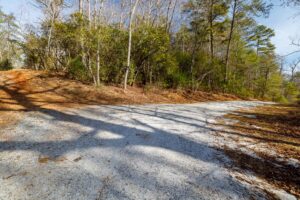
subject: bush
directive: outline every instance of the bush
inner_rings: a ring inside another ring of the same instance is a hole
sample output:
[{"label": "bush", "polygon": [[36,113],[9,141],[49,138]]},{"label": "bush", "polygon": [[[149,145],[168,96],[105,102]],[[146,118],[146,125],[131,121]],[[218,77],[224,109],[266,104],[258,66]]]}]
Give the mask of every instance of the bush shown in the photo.
[{"label": "bush", "polygon": [[70,61],[68,68],[68,74],[70,77],[70,78],[82,81],[88,81],[89,79],[89,77],[87,71],[82,62],[80,57],[77,57]]},{"label": "bush", "polygon": [[0,71],[5,71],[14,69],[13,68],[13,66],[10,60],[8,59],[6,59],[0,62]]},{"label": "bush", "polygon": [[188,87],[188,83],[189,83],[188,77],[184,74],[179,72],[175,72],[171,74],[168,74],[165,79],[165,87],[167,88],[171,88],[175,89],[183,87],[183,88]]},{"label": "bush", "polygon": [[288,99],[283,96],[278,96],[277,98],[273,99],[273,101],[285,104],[290,103]]}]

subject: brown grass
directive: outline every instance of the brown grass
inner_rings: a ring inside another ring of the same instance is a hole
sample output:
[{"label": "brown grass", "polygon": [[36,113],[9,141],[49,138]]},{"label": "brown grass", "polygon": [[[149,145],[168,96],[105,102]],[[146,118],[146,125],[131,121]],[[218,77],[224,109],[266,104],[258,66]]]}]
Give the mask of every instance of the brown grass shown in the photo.
[{"label": "brown grass", "polygon": [[[230,127],[241,134],[237,139],[237,143],[244,141],[247,138],[252,138],[254,144],[265,144],[268,149],[273,151],[287,159],[292,158],[296,159],[300,162],[300,106],[296,105],[274,105],[270,106],[264,106],[249,110],[244,110],[226,116],[229,118],[240,121]],[[300,198],[300,168],[290,164],[282,160],[278,160],[277,156],[271,155],[264,151],[260,151],[256,149],[251,149],[262,159],[258,159],[254,157],[247,155],[241,151],[224,148],[227,154],[239,168],[252,171],[262,178],[267,180],[268,182],[293,194]]]},{"label": "brown grass", "polygon": [[[236,114],[227,115],[228,118],[236,119],[241,122],[237,124],[234,127],[244,134],[254,136],[258,140],[262,142],[268,141],[268,145],[273,149],[279,153],[286,156],[288,158],[294,158],[300,160],[300,107],[296,105],[275,105],[271,106],[265,106],[256,108],[251,110],[247,110],[236,112]],[[249,117],[249,115],[257,116],[255,118]]]}]

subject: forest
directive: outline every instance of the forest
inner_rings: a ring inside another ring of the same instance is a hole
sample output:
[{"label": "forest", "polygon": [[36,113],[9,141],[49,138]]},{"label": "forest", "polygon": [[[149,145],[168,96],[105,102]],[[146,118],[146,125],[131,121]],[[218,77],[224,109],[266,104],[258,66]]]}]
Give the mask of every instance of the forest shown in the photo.
[{"label": "forest", "polygon": [[[167,89],[183,90],[191,92],[199,90],[234,94],[241,97],[253,98],[284,102],[291,102],[299,100],[300,88],[300,59],[284,67],[284,56],[276,54],[274,45],[271,41],[275,34],[274,30],[259,23],[258,18],[267,18],[272,9],[272,2],[263,0],[112,0],[35,0],[32,5],[41,10],[43,14],[42,20],[38,26],[28,25],[21,30],[13,15],[0,12],[0,47],[0,70],[6,70],[16,67],[21,67],[37,70],[45,70],[66,75],[67,77],[100,87],[102,85],[115,85],[126,89],[131,86],[147,88],[152,87]],[[299,6],[300,2],[296,0],[282,2],[282,6]],[[296,41],[294,45],[300,46]]]}]

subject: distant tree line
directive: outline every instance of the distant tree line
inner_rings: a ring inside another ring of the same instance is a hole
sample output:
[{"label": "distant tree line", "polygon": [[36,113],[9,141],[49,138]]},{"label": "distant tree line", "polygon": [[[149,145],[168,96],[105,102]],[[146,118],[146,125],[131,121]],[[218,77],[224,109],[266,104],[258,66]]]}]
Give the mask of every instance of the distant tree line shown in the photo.
[{"label": "distant tree line", "polygon": [[255,21],[259,17],[267,17],[272,6],[263,0],[120,0],[116,1],[100,0],[78,0],[74,1],[54,0],[36,0],[36,5],[44,12],[44,19],[38,28],[30,28],[21,44],[26,67],[38,70],[47,70],[63,72],[71,78],[96,85],[105,84],[123,85],[125,90],[128,85],[143,86],[154,86],[166,88],[182,89],[192,91],[201,90],[227,92],[246,97],[252,97],[280,101],[295,100],[299,92],[299,72],[295,69],[293,77],[287,77],[283,74],[279,57],[275,53],[275,47],[271,41],[275,31]]}]

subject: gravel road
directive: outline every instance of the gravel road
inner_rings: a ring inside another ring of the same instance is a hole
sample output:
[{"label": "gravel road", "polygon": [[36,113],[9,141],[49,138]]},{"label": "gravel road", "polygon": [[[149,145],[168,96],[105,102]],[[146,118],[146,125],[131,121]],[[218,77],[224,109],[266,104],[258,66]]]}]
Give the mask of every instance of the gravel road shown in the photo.
[{"label": "gravel road", "polygon": [[90,106],[78,109],[71,109],[66,111],[44,110],[33,112],[28,112],[16,126],[5,130],[0,130],[0,199],[6,200],[29,199],[37,200],[54,199],[66,200],[127,199],[249,199],[265,199],[265,193],[241,182],[234,178],[224,166],[229,160],[222,151],[216,149],[217,134],[213,134],[215,118],[241,108],[248,108],[262,104],[261,102],[236,102],[215,102],[184,105],[156,105],[134,106]]}]

